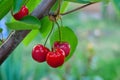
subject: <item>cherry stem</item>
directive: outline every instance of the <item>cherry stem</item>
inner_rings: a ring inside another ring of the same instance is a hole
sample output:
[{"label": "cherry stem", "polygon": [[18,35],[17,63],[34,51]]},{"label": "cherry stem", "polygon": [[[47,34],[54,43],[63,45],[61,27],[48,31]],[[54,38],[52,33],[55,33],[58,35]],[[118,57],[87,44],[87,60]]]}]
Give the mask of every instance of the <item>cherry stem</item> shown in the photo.
[{"label": "cherry stem", "polygon": [[93,3],[89,3],[79,7],[69,11],[64,13],[59,14],[61,15],[64,15],[69,14],[76,11],[86,7],[92,4],[97,3],[95,2]]},{"label": "cherry stem", "polygon": [[54,21],[52,24],[52,27],[49,34],[48,35],[45,41],[44,46],[45,46],[53,30],[54,26]]},{"label": "cherry stem", "polygon": [[59,25],[57,21],[55,21],[57,25],[59,32],[59,37],[60,43],[62,41],[61,34],[61,30]]}]

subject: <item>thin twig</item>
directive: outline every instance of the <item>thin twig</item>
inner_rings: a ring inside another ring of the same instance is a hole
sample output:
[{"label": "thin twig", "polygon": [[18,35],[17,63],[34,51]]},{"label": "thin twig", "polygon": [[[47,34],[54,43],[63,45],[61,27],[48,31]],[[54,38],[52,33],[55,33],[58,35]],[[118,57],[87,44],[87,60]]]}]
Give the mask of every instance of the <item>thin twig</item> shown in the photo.
[{"label": "thin twig", "polygon": [[86,7],[90,5],[95,4],[95,2],[93,3],[89,3],[79,7],[72,10],[68,11],[64,13],[60,13],[60,15],[63,15],[61,16],[68,14],[69,14],[76,11]]}]

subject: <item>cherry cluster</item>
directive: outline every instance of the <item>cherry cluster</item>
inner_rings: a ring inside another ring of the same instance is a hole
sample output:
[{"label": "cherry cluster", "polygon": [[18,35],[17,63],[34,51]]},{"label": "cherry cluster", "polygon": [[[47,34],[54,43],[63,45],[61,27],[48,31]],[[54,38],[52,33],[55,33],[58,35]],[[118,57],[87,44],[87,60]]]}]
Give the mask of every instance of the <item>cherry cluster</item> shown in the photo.
[{"label": "cherry cluster", "polygon": [[63,65],[64,61],[65,61],[65,57],[67,57],[69,55],[70,51],[70,44],[67,42],[56,41],[56,43],[55,41],[51,51],[46,47],[40,44],[35,45],[32,50],[32,57],[35,61],[40,62],[45,62],[46,61],[48,65],[54,68],[56,68]]},{"label": "cherry cluster", "polygon": [[[48,64],[49,65],[54,68],[56,68],[62,65],[63,65],[64,62],[66,57],[69,55],[70,51],[70,44],[67,42],[58,41],[54,42],[54,45],[52,46],[52,50],[51,51],[46,47],[44,45],[40,44],[35,45],[32,50],[32,57],[35,61],[40,62],[45,62],[45,60]],[[13,17],[17,20],[19,20],[28,15],[29,13],[29,12],[28,8],[24,5],[23,5],[20,10],[16,13],[14,15],[12,12]]]}]

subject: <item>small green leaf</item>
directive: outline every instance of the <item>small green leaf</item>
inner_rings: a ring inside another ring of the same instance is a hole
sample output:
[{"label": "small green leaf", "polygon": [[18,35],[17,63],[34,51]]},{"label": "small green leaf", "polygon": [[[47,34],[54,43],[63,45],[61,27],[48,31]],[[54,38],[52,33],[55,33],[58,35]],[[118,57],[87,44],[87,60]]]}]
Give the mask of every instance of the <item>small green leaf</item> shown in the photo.
[{"label": "small green leaf", "polygon": [[36,18],[32,16],[28,16],[24,17],[21,21],[10,22],[5,24],[9,27],[8,28],[15,30],[27,30],[36,29],[40,29],[41,25],[39,20]]},{"label": "small green leaf", "polygon": [[[66,8],[67,7],[69,2],[65,1],[63,1],[61,5],[61,7],[60,12],[64,12]],[[51,10],[54,11],[56,11],[58,7],[59,1],[57,0],[55,4],[54,5]]]},{"label": "small green leaf", "polygon": [[33,16],[28,15],[28,16],[23,17],[20,21],[25,22],[31,24],[37,24],[41,26],[41,23],[39,19]]},{"label": "small green leaf", "polygon": [[62,13],[65,11],[69,3],[65,1],[62,3],[62,5],[60,11]]},{"label": "small green leaf", "polygon": [[8,13],[12,6],[14,1],[12,0],[4,0],[0,2],[0,19],[1,19]]},{"label": "small green leaf", "polygon": [[[66,27],[61,27],[60,29],[61,31],[62,41],[65,41],[69,43],[71,47],[71,50],[69,56],[65,59],[67,60],[72,56],[77,46],[78,42],[78,40],[75,34],[70,28]],[[53,45],[55,41],[59,41],[59,30],[57,29],[54,33],[53,31],[52,37],[51,35],[50,39],[51,47]]]},{"label": "small green leaf", "polygon": [[9,27],[8,28],[15,30],[25,30],[38,29],[40,28],[39,25],[36,24],[36,25],[24,23],[24,22],[17,21],[15,22],[7,23],[5,24]]},{"label": "small green leaf", "polygon": [[31,41],[38,35],[39,31],[40,30],[33,30],[25,37],[26,38],[22,41],[25,46],[28,46]]},{"label": "small green leaf", "polygon": [[1,27],[0,29],[0,33],[2,33],[3,29]]}]

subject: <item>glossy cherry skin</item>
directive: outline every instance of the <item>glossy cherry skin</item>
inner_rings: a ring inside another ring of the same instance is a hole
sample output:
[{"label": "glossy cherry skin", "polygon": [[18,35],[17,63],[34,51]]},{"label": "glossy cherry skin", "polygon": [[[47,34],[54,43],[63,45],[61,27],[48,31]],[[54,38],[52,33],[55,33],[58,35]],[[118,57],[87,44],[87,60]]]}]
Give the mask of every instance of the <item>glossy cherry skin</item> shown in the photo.
[{"label": "glossy cherry skin", "polygon": [[29,14],[29,12],[28,8],[24,5],[23,5],[19,12],[18,12],[12,16],[17,20],[20,20],[21,19]]},{"label": "glossy cherry skin", "polygon": [[32,57],[35,61],[39,62],[43,62],[47,60],[46,59],[47,54],[50,50],[44,46],[40,44],[38,44],[34,46],[32,50]]},{"label": "glossy cherry skin", "polygon": [[63,65],[65,58],[65,54],[63,50],[59,48],[57,48],[57,50],[56,48],[54,52],[48,52],[46,59],[47,62],[49,66],[54,67],[52,68],[56,68]]},{"label": "glossy cherry skin", "polygon": [[68,42],[64,42],[56,41],[55,43],[54,41],[53,49],[58,48],[62,49],[65,53],[65,57],[67,57],[69,55],[70,51],[70,44]]}]

